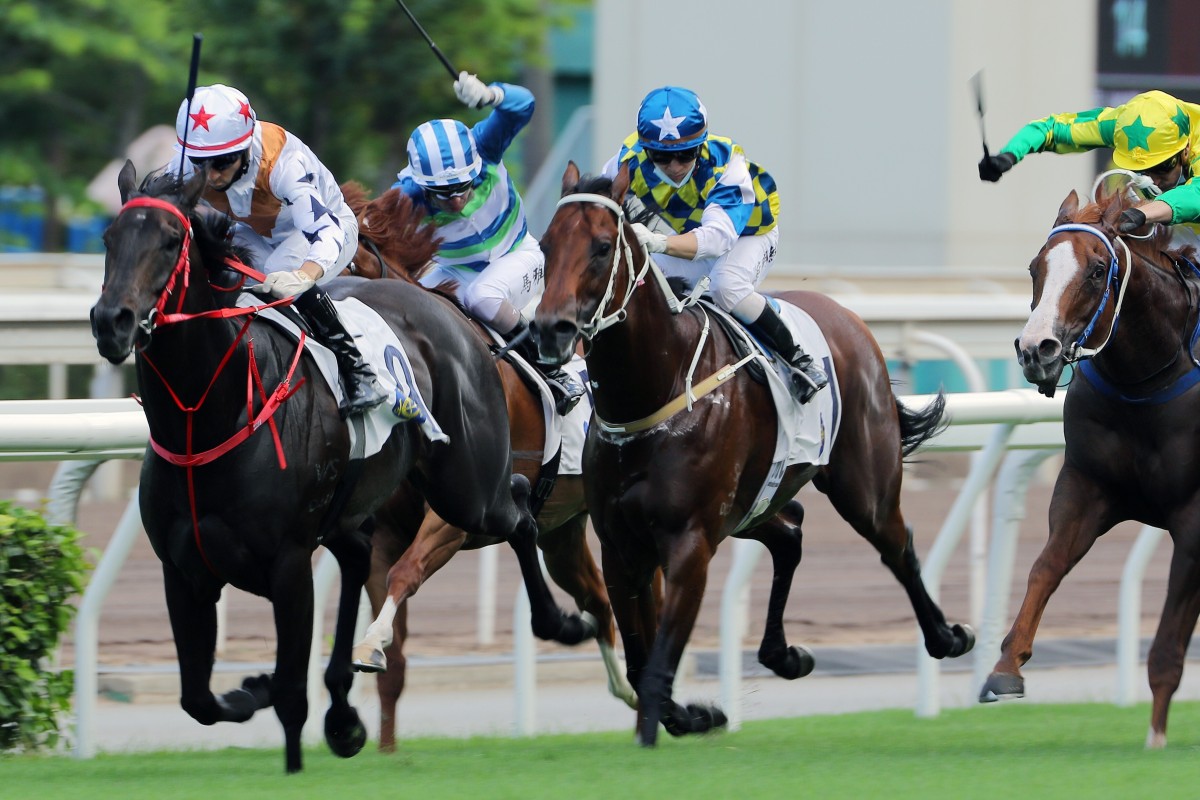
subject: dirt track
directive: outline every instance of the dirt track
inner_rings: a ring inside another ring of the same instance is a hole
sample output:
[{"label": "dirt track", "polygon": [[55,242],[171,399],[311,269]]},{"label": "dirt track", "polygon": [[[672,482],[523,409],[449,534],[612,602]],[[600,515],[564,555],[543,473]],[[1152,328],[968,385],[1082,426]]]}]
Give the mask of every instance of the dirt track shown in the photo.
[{"label": "dirt track", "polygon": [[[793,643],[900,643],[916,641],[915,623],[904,593],[881,564],[874,550],[837,517],[825,497],[807,487],[800,496],[806,507],[804,556],[786,613],[787,634]],[[500,552],[495,644],[484,648],[475,644],[478,553],[462,552],[411,601],[409,654],[456,655],[511,652],[512,605],[520,577],[510,551]],[[175,656],[165,608],[159,563],[143,536],[136,544],[106,604],[100,631],[100,662],[119,665],[173,661]],[[1140,526],[1128,522],[1103,537],[1054,595],[1038,635],[1111,637],[1115,634],[1118,585],[1123,564]],[[966,456],[931,454],[907,472],[903,506],[923,558],[929,551],[965,473]],[[274,659],[274,638],[269,605],[263,599],[232,590],[228,615],[228,660],[266,662]],[[1024,591],[1025,576],[1045,537],[1045,518],[1050,489],[1048,479],[1040,479],[1031,487],[1018,555],[1009,615],[1015,614]],[[701,614],[692,642],[695,647],[716,646],[721,592],[731,559],[731,548],[725,546],[714,560]],[[0,498],[45,494],[55,464],[0,464]],[[940,602],[949,620],[965,620],[969,615],[966,542],[954,554],[944,576]],[[80,506],[79,526],[89,547],[105,547],[125,502],[87,499]],[[1163,543],[1149,567],[1142,599],[1142,635],[1153,634],[1164,595],[1171,544]],[[770,582],[769,557],[761,557],[752,588],[751,639],[759,632]],[[131,486],[136,479],[137,463],[121,464],[121,485]],[[64,656],[71,659],[69,643]]]}]

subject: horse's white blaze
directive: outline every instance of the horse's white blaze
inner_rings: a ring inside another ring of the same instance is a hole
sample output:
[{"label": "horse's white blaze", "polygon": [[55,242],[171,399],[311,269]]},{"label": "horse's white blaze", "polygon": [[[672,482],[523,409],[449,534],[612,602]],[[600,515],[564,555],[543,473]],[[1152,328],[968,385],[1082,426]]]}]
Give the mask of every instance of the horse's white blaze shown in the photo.
[{"label": "horse's white blaze", "polygon": [[1032,312],[1021,334],[1020,345],[1022,350],[1036,348],[1043,340],[1056,338],[1055,329],[1058,318],[1060,301],[1067,289],[1075,280],[1081,268],[1073,247],[1067,242],[1063,242],[1050,249],[1045,258],[1046,273],[1039,302]]},{"label": "horse's white blaze", "polygon": [[366,645],[381,650],[392,643],[393,622],[397,609],[397,605],[392,597],[388,596],[385,600],[377,617],[368,627],[360,646]]}]

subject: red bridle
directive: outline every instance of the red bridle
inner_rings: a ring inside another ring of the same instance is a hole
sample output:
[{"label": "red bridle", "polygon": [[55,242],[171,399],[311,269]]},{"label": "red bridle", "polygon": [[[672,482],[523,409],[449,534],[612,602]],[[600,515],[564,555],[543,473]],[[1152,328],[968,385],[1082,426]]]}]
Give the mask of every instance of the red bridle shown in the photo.
[{"label": "red bridle", "polygon": [[[120,213],[131,207],[147,207],[169,212],[181,222],[184,232],[180,254],[151,313],[142,324],[149,336],[155,326],[174,324],[195,319],[245,317],[241,328],[223,357],[197,403],[192,406],[185,405],[154,362],[142,349],[140,356],[156,374],[179,409],[186,416],[186,453],[176,453],[168,450],[151,436],[150,445],[159,456],[170,463],[186,469],[190,508],[196,545],[205,563],[216,573],[200,541],[193,472],[194,467],[210,463],[239,445],[265,424],[271,429],[280,470],[287,468],[279,432],[273,417],[278,408],[305,384],[304,377],[293,387],[291,381],[303,353],[306,334],[301,330],[298,345],[286,375],[270,394],[266,393],[255,359],[252,340],[247,343],[248,359],[246,394],[248,423],[219,445],[199,453],[193,452],[193,423],[195,413],[202,407],[217,379],[245,336],[254,317],[263,309],[292,303],[295,298],[287,298],[257,306],[216,309],[193,313],[182,313],[189,283],[192,228],[189,218],[173,204],[157,198],[137,197],[125,203]],[[225,265],[261,282],[264,274],[234,259],[228,259]],[[169,299],[174,292],[177,281],[182,284],[173,313],[164,313]],[[262,405],[256,415],[253,408],[256,393]]]}]

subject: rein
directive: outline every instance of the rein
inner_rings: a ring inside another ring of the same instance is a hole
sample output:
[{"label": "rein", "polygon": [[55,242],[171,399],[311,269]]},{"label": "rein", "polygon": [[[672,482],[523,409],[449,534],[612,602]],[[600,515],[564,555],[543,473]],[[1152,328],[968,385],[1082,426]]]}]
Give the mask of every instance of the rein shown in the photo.
[{"label": "rein", "polygon": [[[167,211],[182,223],[184,233],[180,254],[155,305],[139,326],[149,337],[155,328],[196,319],[246,317],[238,333],[218,365],[198,402],[192,406],[185,405],[156,364],[146,353],[143,347],[139,355],[158,377],[177,407],[186,417],[186,453],[171,452],[150,435],[150,447],[167,462],[185,468],[195,543],[206,565],[217,574],[201,543],[194,483],[194,467],[210,463],[238,446],[265,424],[271,429],[280,470],[287,468],[278,426],[273,418],[276,411],[304,385],[305,378],[292,387],[291,382],[304,350],[306,335],[301,329],[297,348],[285,376],[268,396],[254,354],[253,341],[247,342],[248,362],[246,384],[247,424],[219,445],[198,453],[193,451],[194,417],[209,397],[211,390],[248,331],[253,318],[263,309],[293,303],[294,297],[256,306],[218,309],[194,313],[182,313],[189,283],[192,228],[190,219],[172,203],[154,197],[136,197],[125,203],[118,215],[129,208],[144,207]],[[234,259],[226,259],[226,265],[245,275],[262,281],[264,274]],[[178,280],[182,285],[173,314],[164,312]],[[262,405],[258,413],[254,415],[253,408],[256,392]]]},{"label": "rein", "polygon": [[[581,334],[590,340],[597,333],[627,319],[627,307],[636,288],[644,284],[648,272],[659,285],[673,315],[677,315],[697,302],[710,283],[707,276],[697,283],[687,298],[681,301],[676,298],[661,270],[643,247],[644,264],[636,275],[627,268],[625,294],[619,308],[605,317],[604,310],[613,300],[622,257],[632,266],[632,248],[625,234],[625,213],[621,205],[605,195],[590,193],[574,193],[561,197],[556,207],[574,203],[589,203],[603,206],[613,212],[617,221],[617,240],[606,290],[591,319],[580,327]],[[683,410],[691,411],[694,403],[728,381],[757,355],[752,353],[733,364],[725,365],[693,387],[694,374],[705,343],[710,334],[711,320],[705,312],[704,320],[700,337],[684,380],[685,391],[648,416],[627,423],[610,423],[596,415],[596,423],[607,433],[637,433],[656,426]]]}]

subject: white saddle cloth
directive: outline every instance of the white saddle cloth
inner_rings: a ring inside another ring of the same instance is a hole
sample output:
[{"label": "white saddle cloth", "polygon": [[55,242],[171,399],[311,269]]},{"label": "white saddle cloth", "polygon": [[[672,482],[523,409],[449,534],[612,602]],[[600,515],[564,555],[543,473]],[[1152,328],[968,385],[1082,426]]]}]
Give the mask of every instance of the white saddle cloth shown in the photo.
[{"label": "white saddle cloth", "polygon": [[[416,420],[426,438],[435,442],[448,442],[449,438],[442,430],[424,402],[415,381],[410,361],[394,331],[375,311],[354,298],[335,301],[339,316],[346,329],[352,336],[365,361],[372,367],[380,384],[391,399],[359,415],[362,425],[350,424],[351,452],[357,456],[368,457],[379,452],[396,424]],[[335,357],[330,350],[309,336],[304,344],[340,404],[344,397]],[[298,340],[300,330],[291,320],[272,308],[263,310],[259,315]],[[254,295],[242,293],[237,304],[246,307],[261,305],[262,300]]]}]

